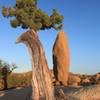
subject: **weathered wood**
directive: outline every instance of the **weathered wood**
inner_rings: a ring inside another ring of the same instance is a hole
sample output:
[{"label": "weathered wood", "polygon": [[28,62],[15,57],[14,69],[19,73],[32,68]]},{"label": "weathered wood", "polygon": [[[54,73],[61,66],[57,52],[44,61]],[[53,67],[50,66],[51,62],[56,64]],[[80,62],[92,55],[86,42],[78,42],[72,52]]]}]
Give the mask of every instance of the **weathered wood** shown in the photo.
[{"label": "weathered wood", "polygon": [[54,100],[54,90],[51,79],[50,74],[47,63],[45,56],[44,50],[36,32],[32,30],[30,30],[24,33],[17,39],[16,43],[20,43],[21,42],[25,43],[28,47],[29,51],[30,56],[31,54],[32,70],[32,89],[33,91],[32,96],[32,100]]}]

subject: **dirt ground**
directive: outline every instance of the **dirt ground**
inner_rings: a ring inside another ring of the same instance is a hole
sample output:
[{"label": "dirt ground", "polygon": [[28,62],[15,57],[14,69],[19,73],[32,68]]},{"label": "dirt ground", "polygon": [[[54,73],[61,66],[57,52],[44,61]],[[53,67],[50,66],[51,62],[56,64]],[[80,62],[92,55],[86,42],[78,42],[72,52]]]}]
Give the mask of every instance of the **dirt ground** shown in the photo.
[{"label": "dirt ground", "polygon": [[[61,100],[61,98],[63,98],[62,100],[100,100],[100,85],[92,85],[94,86],[90,85],[92,86],[79,87],[75,87],[69,86],[70,87],[56,86],[55,89],[55,94],[57,98],[57,100]],[[4,91],[0,91],[0,100],[30,100],[31,94],[31,87],[26,87],[28,88],[20,88],[9,90]]]}]

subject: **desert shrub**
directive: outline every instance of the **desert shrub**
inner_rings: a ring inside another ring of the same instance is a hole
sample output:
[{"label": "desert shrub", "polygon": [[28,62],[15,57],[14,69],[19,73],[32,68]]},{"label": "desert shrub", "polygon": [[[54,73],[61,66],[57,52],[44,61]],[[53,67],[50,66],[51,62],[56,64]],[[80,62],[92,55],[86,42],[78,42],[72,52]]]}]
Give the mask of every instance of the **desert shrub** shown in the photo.
[{"label": "desert shrub", "polygon": [[[7,80],[8,79],[7,81],[8,85],[8,88],[12,88],[21,87],[27,87],[31,85],[31,81],[32,73],[30,72],[26,73],[22,74],[24,73],[17,74],[13,73],[7,76]],[[4,87],[4,85],[2,84],[4,84],[2,79],[0,77],[0,89],[1,91]]]},{"label": "desert shrub", "polygon": [[95,77],[96,83],[96,84],[100,84],[100,73],[98,73],[95,75],[96,79]]},{"label": "desert shrub", "polygon": [[0,77],[0,89],[1,91],[4,87],[4,85],[2,84],[4,84],[2,79]]},{"label": "desert shrub", "polygon": [[8,89],[8,85],[7,81],[9,74],[11,74],[13,70],[17,68],[18,67],[14,64],[9,64],[6,62],[2,60],[0,60],[0,76],[1,80],[3,80],[4,89]]},{"label": "desert shrub", "polygon": [[31,85],[31,75],[32,77],[31,73],[28,73],[24,74],[13,74],[9,75],[8,80],[8,86],[9,88],[16,87],[26,87]]}]

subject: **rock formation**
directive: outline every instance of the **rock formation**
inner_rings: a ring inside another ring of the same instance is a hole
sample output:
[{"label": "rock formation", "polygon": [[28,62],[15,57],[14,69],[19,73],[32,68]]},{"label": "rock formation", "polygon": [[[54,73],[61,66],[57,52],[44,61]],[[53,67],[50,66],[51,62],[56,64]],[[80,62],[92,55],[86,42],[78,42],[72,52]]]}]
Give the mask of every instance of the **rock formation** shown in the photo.
[{"label": "rock formation", "polygon": [[54,44],[53,51],[53,69],[56,80],[60,82],[61,84],[66,86],[67,84],[68,77],[69,71],[70,56],[69,50],[68,41],[66,37],[66,33],[62,31],[60,32],[59,32],[55,42]]},{"label": "rock formation", "polygon": [[[96,85],[95,85],[80,87],[60,87],[62,86],[56,87],[56,90],[57,100],[100,100],[100,84]],[[62,98],[60,95],[61,94],[63,94],[63,96],[66,96]],[[62,93],[60,92],[61,90],[62,88]],[[67,98],[68,99],[63,99],[63,98]]]},{"label": "rock formation", "polygon": [[68,85],[73,86],[79,86],[81,81],[81,78],[77,75],[70,73],[68,79]]}]

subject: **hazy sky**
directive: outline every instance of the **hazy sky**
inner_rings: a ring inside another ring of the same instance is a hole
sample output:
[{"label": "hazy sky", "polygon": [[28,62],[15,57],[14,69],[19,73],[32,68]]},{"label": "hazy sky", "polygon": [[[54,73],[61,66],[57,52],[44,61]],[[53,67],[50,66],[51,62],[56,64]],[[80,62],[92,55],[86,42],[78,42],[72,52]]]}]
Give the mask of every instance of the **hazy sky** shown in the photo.
[{"label": "hazy sky", "polygon": [[[64,15],[64,26],[63,30],[65,31],[69,41],[70,51],[71,61],[70,66],[70,70],[71,72],[80,73],[86,73],[93,74],[99,72],[100,72],[100,0],[38,0],[39,2],[38,6],[48,13],[51,14],[53,8],[57,8],[60,13]],[[1,7],[4,5],[9,6],[15,4],[15,0],[0,0],[0,59],[2,59],[10,63],[15,63],[19,66],[18,67],[16,70],[17,72],[21,72],[31,70],[31,64],[27,49],[25,45],[23,44],[16,45],[15,42],[15,41],[19,35],[26,31],[27,30],[22,30],[21,28],[13,29],[10,25],[9,19],[3,18],[2,14],[1,13]],[[45,50],[47,59],[48,60],[48,64],[52,69],[52,48],[58,32],[52,29],[44,31],[39,31],[39,36]]]}]

